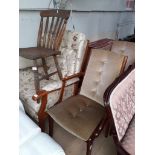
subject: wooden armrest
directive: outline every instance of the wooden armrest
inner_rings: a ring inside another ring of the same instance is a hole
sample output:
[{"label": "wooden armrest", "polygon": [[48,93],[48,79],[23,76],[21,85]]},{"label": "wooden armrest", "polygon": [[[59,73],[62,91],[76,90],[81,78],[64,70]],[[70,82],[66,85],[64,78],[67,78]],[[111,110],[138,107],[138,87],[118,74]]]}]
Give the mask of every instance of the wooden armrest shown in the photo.
[{"label": "wooden armrest", "polygon": [[[59,90],[60,90],[60,88],[58,89],[53,90],[49,91],[43,90],[38,91],[38,93],[32,96],[32,98],[34,101],[38,101],[36,100],[40,99],[46,95],[47,95],[52,92]],[[63,78],[62,80],[64,84],[67,80],[73,79],[72,78],[84,76],[84,73],[82,72],[76,74]]]},{"label": "wooden armrest", "polygon": [[84,72],[79,72],[81,73],[76,73],[76,74],[63,78],[62,81],[66,82],[68,80],[72,79],[76,77],[79,77],[84,76]]},{"label": "wooden armrest", "polygon": [[55,89],[50,91],[42,90],[38,91],[38,93],[32,96],[32,98],[34,101],[38,101],[36,100],[40,99],[46,95],[47,95],[52,92],[59,90],[61,89],[59,88],[57,89]]},{"label": "wooden armrest", "polygon": [[34,101],[38,101],[37,100],[42,98],[44,96],[48,94],[49,93],[45,90],[40,90],[42,91],[38,91],[38,93],[32,96],[32,98]]}]

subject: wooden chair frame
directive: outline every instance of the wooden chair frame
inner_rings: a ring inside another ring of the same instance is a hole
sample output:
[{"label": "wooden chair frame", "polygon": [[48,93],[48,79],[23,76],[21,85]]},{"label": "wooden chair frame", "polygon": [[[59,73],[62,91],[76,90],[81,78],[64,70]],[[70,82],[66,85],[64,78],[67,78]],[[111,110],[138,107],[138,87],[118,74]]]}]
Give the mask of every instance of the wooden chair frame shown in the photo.
[{"label": "wooden chair frame", "polygon": [[[100,135],[101,132],[108,122],[107,122],[109,118],[108,119],[108,114],[107,116],[103,117],[91,135],[87,141],[85,141],[87,145],[86,155],[91,155],[92,150],[92,146],[95,139],[96,138]],[[42,102],[45,108],[47,102],[47,98],[48,92],[44,91],[42,93],[38,94],[38,96],[37,97],[33,96],[33,99],[36,100],[41,98]],[[54,122],[52,118],[50,116],[48,117],[49,121],[49,134],[52,138],[53,134],[53,122]],[[124,71],[126,62],[127,62],[127,58],[125,55],[124,59],[121,70],[120,69],[120,73],[121,75]],[[63,80],[64,82],[64,86],[67,79],[68,80],[76,76],[76,75],[72,75],[74,76],[71,76]],[[85,59],[86,60],[88,60],[88,55],[90,55],[91,50],[87,50],[86,54],[87,52],[89,53]],[[78,76],[83,78],[84,74],[83,72],[82,72],[77,75]],[[76,90],[74,95],[75,95],[79,92],[77,91]],[[58,101],[62,101],[61,95],[60,96],[60,100]],[[84,66],[86,62],[84,60],[83,62]],[[64,87],[60,90],[62,90],[62,95],[63,93],[63,91]],[[45,115],[47,116],[46,112]],[[82,67],[81,70],[83,69]],[[81,82],[80,80],[79,82]],[[78,83],[77,84],[78,86]]]},{"label": "wooden chair frame", "polygon": [[[46,112],[45,113],[47,102],[47,98],[48,94],[49,94],[56,91],[60,90],[60,93],[58,101],[55,104],[55,105],[61,102],[63,98],[65,86],[66,87],[73,85],[74,85],[74,90],[73,95],[74,95],[78,94],[79,90],[79,84],[83,78],[82,77],[84,76],[84,72],[82,72],[82,69],[85,64],[85,60],[86,61],[89,50],[88,49],[88,42],[90,41],[87,41],[87,44],[82,63],[80,72],[75,74],[61,79],[62,81],[62,86],[61,88],[50,91],[41,90],[37,92],[37,95],[33,95],[32,98],[35,101],[37,101],[41,99],[41,104],[38,114],[38,121],[39,119],[38,123],[42,131],[45,131],[45,121],[47,117],[48,116]],[[73,79],[74,78],[79,78],[80,80],[76,82],[66,86],[66,82],[71,79]]]},{"label": "wooden chair frame", "polygon": [[117,132],[116,134],[116,129],[115,127],[113,118],[111,110],[109,103],[110,93],[111,95],[111,93],[118,84],[131,72],[135,66],[133,65],[135,64],[131,65],[130,65],[126,71],[114,80],[114,81],[106,90],[103,96],[105,107],[108,119],[106,124],[105,127],[105,136],[112,135],[113,137],[113,139],[117,149],[117,154],[120,155],[130,155],[122,146],[120,141],[118,139]]},{"label": "wooden chair frame", "polygon": [[[38,32],[37,44],[37,48],[20,48],[20,55],[26,58],[31,59],[32,59],[34,63],[34,67],[32,69],[34,73],[34,78],[36,93],[40,90],[40,81],[44,79],[50,80],[49,79],[49,77],[57,73],[58,73],[59,78],[62,79],[62,75],[60,67],[58,63],[57,56],[58,55],[62,54],[61,53],[59,50],[60,45],[62,41],[65,30],[66,29],[67,21],[70,15],[70,10],[63,10],[54,9],[50,10],[44,10],[40,12],[40,18],[41,16],[40,24]],[[52,73],[48,74],[48,68],[46,62],[45,57],[50,57],[48,56],[53,56],[55,64],[57,71]],[[42,62],[42,66],[44,70],[45,73],[46,74],[40,77],[40,75],[38,72],[38,68],[37,59],[38,59],[41,58]],[[39,56],[34,56],[35,52],[39,54]],[[27,54],[29,51],[29,57]]]}]

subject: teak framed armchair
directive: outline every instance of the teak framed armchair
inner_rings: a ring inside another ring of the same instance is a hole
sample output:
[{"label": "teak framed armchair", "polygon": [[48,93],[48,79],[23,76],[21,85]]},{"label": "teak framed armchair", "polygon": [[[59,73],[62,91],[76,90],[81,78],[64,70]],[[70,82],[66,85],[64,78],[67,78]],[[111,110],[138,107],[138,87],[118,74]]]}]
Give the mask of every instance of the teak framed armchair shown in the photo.
[{"label": "teak framed armchair", "polygon": [[[40,91],[38,91],[36,95],[36,93],[34,85],[34,79],[33,72],[30,68],[25,70],[23,69],[19,71],[19,82],[20,98],[23,102],[23,104],[27,113],[37,122],[38,122],[40,127],[41,127],[42,131],[44,130],[44,123],[47,116],[46,112],[45,114],[46,109],[50,108],[51,107],[55,104],[77,93],[78,89],[78,82],[80,81],[79,77],[83,76],[83,74],[81,70],[81,66],[83,66],[85,59],[87,55],[87,41],[86,37],[83,33],[72,31],[67,30],[64,34],[60,47],[61,54],[57,56],[58,61],[62,73],[62,77],[61,81],[58,75],[54,75],[49,78],[49,80],[44,79],[40,83]],[[36,97],[43,92],[48,92],[47,104],[45,104],[41,101],[38,103],[32,99],[33,94]],[[50,57],[46,59],[47,63],[50,72],[54,72],[55,71],[54,60]],[[42,68],[38,66],[38,70],[40,74],[44,72]]]},{"label": "teak framed armchair", "polygon": [[107,89],[104,94],[104,99],[105,107],[108,118],[107,124],[105,128],[109,135],[112,135],[115,143],[116,145],[118,155],[135,155],[135,98],[135,71],[134,66],[129,66],[129,68],[110,85]]},{"label": "teak framed armchair", "polygon": [[[87,143],[87,155],[91,155],[92,145],[94,140],[99,134],[103,128],[105,123],[107,119],[106,114],[104,109],[102,97],[104,92],[107,87],[119,74],[123,72],[127,58],[121,55],[112,52],[101,50],[92,50],[90,58],[84,78],[81,89],[80,93],[74,96],[67,99],[56,105],[51,108],[47,109],[47,112],[49,116],[49,132],[52,137],[53,133],[53,120],[70,133],[79,138]],[[40,97],[42,96],[42,100],[46,102],[47,94],[45,91]]]}]

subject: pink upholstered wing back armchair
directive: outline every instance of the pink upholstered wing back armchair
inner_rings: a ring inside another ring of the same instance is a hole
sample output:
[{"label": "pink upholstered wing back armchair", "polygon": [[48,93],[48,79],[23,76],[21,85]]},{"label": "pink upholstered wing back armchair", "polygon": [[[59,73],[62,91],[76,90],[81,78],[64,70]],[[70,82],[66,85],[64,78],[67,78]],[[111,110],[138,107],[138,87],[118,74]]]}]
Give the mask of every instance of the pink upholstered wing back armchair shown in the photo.
[{"label": "pink upholstered wing back armchair", "polygon": [[119,155],[135,155],[135,71],[136,70],[131,67],[129,68],[128,68],[126,72],[118,78],[109,86],[104,95],[104,102],[106,105],[106,110],[109,118],[108,121],[108,126],[109,133],[113,135],[114,141],[116,145],[117,149]]}]

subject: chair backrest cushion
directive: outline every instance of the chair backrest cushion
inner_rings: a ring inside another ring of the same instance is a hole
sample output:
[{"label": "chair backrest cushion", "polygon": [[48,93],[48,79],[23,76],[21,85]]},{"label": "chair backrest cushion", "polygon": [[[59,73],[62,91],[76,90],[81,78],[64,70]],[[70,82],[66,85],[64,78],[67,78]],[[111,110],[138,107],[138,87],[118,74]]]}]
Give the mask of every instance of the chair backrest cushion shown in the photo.
[{"label": "chair backrest cushion", "polygon": [[126,65],[126,70],[130,64],[131,66],[135,61],[135,43],[131,42],[123,41],[113,41],[111,49],[112,52],[120,53],[126,56],[128,56],[127,64]]},{"label": "chair backrest cushion", "polygon": [[75,32],[75,31],[73,32],[68,30],[67,32],[66,30],[60,47],[61,54],[58,59],[58,60],[60,64],[61,69],[63,76],[64,77],[72,75],[76,73],[80,72],[81,67],[84,55],[86,49],[87,41],[86,37],[83,33]]},{"label": "chair backrest cushion", "polygon": [[118,137],[119,140],[121,140],[125,134],[130,122],[133,117],[135,113],[135,70],[132,70],[119,84],[115,87],[110,95],[109,102],[113,118],[116,130]]},{"label": "chair backrest cushion", "polygon": [[124,56],[122,55],[100,49],[93,49],[91,53],[90,59],[87,67],[84,79],[82,85],[80,93],[81,94],[103,105],[103,96],[104,92],[106,89],[120,73],[124,59]]}]

